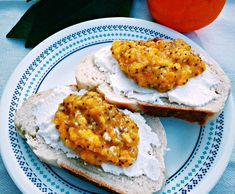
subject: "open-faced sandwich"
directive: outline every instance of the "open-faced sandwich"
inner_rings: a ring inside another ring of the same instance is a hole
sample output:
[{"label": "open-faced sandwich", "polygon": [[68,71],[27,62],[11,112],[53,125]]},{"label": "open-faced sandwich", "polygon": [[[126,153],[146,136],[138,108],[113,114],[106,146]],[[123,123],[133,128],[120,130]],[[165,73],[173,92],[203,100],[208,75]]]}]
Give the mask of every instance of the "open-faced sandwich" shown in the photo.
[{"label": "open-faced sandwich", "polygon": [[105,101],[102,95],[93,91],[82,90],[78,91],[76,87],[72,86],[64,86],[41,92],[30,97],[23,104],[15,114],[15,125],[19,133],[24,137],[35,154],[43,161],[49,164],[66,169],[90,181],[115,192],[122,193],[152,193],[160,190],[165,180],[165,168],[163,155],[166,148],[166,139],[164,130],[158,118],[137,113],[133,113],[128,110],[122,110],[111,104]]},{"label": "open-faced sandwich", "polygon": [[[195,52],[187,43],[180,39],[172,40],[153,39],[144,41],[114,41],[109,45],[102,48],[95,53],[87,56],[77,65],[76,76],[77,86],[62,86],[35,94],[27,99],[15,114],[15,125],[20,135],[25,138],[35,154],[43,161],[49,164],[66,169],[98,185],[118,193],[152,193],[160,190],[165,180],[164,152],[166,148],[166,139],[165,132],[157,116],[172,116],[193,122],[197,122],[202,125],[212,116],[220,112],[223,108],[230,91],[230,81],[218,65],[207,60],[207,57]],[[138,112],[150,114],[142,114]]]},{"label": "open-faced sandwich", "polygon": [[201,124],[205,124],[208,118],[220,112],[223,108],[230,91],[230,81],[221,68],[216,64],[211,62],[208,57],[196,52],[184,41],[180,39],[172,40],[157,39],[134,41],[123,41],[117,40],[112,42],[112,45],[104,47],[99,50],[95,53],[87,56],[78,64],[76,72],[76,79],[79,88],[88,89],[95,89],[104,95],[107,101],[120,107],[125,107],[130,110],[143,112],[154,115],[167,117],[172,116]]}]

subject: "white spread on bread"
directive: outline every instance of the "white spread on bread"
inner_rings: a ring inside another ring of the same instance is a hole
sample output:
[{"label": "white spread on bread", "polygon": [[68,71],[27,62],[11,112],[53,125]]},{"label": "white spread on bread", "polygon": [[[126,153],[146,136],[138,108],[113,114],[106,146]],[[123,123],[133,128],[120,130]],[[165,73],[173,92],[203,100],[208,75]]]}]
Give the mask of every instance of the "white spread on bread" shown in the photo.
[{"label": "white spread on bread", "polygon": [[[157,134],[151,131],[151,129],[146,123],[145,119],[138,113],[132,113],[127,110],[122,111],[131,117],[136,123],[139,129],[138,133],[140,138],[138,146],[138,155],[136,160],[131,166],[124,168],[119,167],[112,164],[102,164],[101,166],[104,171],[118,175],[123,174],[130,177],[136,177],[140,176],[144,174],[149,178],[153,180],[157,180],[160,175],[158,161],[153,155],[151,146],[160,146],[159,140]],[[60,150],[64,152],[68,158],[78,158],[80,157],[70,149],[64,145],[60,139],[58,131],[55,126],[52,122],[54,115],[58,108],[58,105],[63,102],[63,100],[66,96],[70,94],[83,95],[87,90],[81,90],[78,92],[73,91],[68,87],[62,87],[57,87],[45,98],[35,102],[32,108],[33,115],[35,116],[38,128],[39,128],[37,134],[45,140],[46,144],[50,146],[56,150]],[[117,128],[113,129],[118,133]]]},{"label": "white spread on bread", "polygon": [[38,133],[45,141],[45,142],[56,150],[62,150],[67,156],[68,157],[74,158],[79,157],[79,156],[75,154],[72,150],[66,147],[60,140],[59,134],[55,126],[52,122],[54,115],[58,108],[58,106],[63,100],[66,96],[72,93],[74,93],[80,95],[84,94],[87,90],[81,90],[78,92],[72,91],[69,87],[63,86],[59,86],[61,87],[54,88],[52,92],[46,98],[35,101],[32,107],[32,112],[36,119],[38,128],[39,128]]},{"label": "white spread on bread", "polygon": [[168,93],[168,97],[170,101],[171,102],[175,102],[179,104],[185,104],[191,106],[201,106],[206,104],[212,100],[218,97],[213,88],[218,83],[212,75],[207,69],[205,72],[204,72],[200,75],[194,78],[191,78],[186,85],[182,86],[179,86],[173,90],[169,91]]},{"label": "white spread on bread", "polygon": [[127,77],[120,69],[118,63],[112,55],[111,50],[111,46],[106,46],[97,51],[94,55],[94,64],[98,67],[100,71],[105,72],[107,77],[106,80],[110,85],[116,94],[125,96],[129,98],[133,98],[142,101],[152,103],[162,104],[162,98],[167,98],[170,102],[180,104],[191,106],[201,106],[205,105],[214,99],[218,97],[214,89],[214,88],[218,83],[217,79],[207,70],[198,76],[190,79],[185,85],[176,87],[176,88],[164,93],[161,93],[154,89],[144,88],[139,86],[132,80]]}]

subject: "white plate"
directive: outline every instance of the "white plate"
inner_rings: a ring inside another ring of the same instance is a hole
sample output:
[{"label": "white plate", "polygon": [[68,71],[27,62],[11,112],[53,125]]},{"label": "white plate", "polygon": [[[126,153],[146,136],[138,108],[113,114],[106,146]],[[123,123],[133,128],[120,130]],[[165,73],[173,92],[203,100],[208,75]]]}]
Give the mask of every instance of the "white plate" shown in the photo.
[{"label": "white plate", "polygon": [[[170,39],[181,38],[203,53],[205,52],[193,42],[183,35],[155,23],[149,22],[143,20],[127,18],[108,18],[90,21],[75,25],[65,29],[48,38],[40,44],[27,55],[18,66],[9,80],[2,97],[1,106],[1,130],[0,141],[3,161],[10,175],[22,192],[27,193],[104,193],[105,191],[61,169],[58,169],[44,164],[38,160],[24,140],[23,141],[15,131],[13,118],[15,112],[25,99],[39,91],[53,87],[61,84],[63,85],[75,83],[74,72],[75,66],[84,55],[95,51],[99,48],[110,43],[113,39],[147,39],[156,37],[160,37]],[[165,118],[161,120],[166,130],[169,150],[165,156],[167,175],[167,181],[161,193],[206,193],[215,185],[225,168],[231,154],[234,132],[232,129],[233,103],[231,95],[224,110],[217,118],[210,121],[203,127],[180,120],[169,118]]]}]

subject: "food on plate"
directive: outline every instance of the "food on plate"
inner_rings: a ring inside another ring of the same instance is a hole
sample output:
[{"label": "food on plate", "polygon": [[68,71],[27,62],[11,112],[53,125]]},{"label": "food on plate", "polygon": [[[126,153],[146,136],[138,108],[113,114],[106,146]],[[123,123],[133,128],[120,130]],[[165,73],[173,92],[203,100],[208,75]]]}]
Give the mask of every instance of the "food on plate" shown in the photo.
[{"label": "food on plate", "polygon": [[213,61],[210,57],[193,48],[184,41],[180,39],[170,40],[155,38],[156,39],[129,41],[113,41],[112,45],[108,45],[100,49],[93,54],[84,57],[77,66],[76,75],[77,84],[79,88],[88,89],[95,89],[104,95],[107,101],[121,107],[125,107],[133,111],[142,111],[149,114],[167,117],[172,116],[194,122],[198,122],[200,125],[205,124],[208,118],[220,112],[224,106],[230,91],[230,81],[218,64]]},{"label": "food on plate", "polygon": [[174,41],[165,41],[162,39],[156,39],[144,41],[123,41],[117,40],[113,41],[111,49],[113,57],[117,60],[121,70],[130,78],[134,80],[139,86],[149,88],[153,88],[160,92],[166,92],[178,86],[186,84],[191,77],[195,77],[201,74],[206,69],[206,65],[204,61],[202,61],[200,57],[192,51],[190,46],[185,42],[181,38]]},{"label": "food on plate", "polygon": [[76,153],[86,162],[90,164],[99,165],[110,162],[118,166],[125,167],[132,165],[135,161],[138,154],[137,144],[139,143],[138,128],[132,119],[114,106],[104,101],[101,95],[96,92],[88,92],[81,96],[74,94],[67,96],[60,105],[58,110],[55,115],[54,119],[54,123],[59,132],[61,140],[63,141],[66,146],[70,148]]},{"label": "food on plate", "polygon": [[38,93],[28,98],[17,111],[14,118],[16,128],[20,135],[25,138],[27,142],[33,151],[40,159],[46,163],[66,169],[98,185],[119,193],[152,193],[160,190],[164,183],[165,179],[165,168],[163,155],[166,148],[166,139],[164,130],[158,118],[137,113],[133,113],[126,109],[122,110],[107,102],[101,94],[93,91],[81,90],[79,92],[75,86],[61,86]]}]

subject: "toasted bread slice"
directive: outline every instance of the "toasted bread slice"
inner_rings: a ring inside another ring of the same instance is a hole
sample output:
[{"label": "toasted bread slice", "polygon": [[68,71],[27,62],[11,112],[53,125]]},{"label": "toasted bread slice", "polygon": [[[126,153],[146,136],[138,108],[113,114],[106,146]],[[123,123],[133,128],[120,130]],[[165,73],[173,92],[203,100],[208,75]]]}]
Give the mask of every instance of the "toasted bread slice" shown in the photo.
[{"label": "toasted bread slice", "polygon": [[[53,89],[44,91],[37,94],[28,98],[27,102],[24,102],[20,109],[16,112],[14,120],[16,128],[20,135],[25,138],[34,153],[38,156],[40,160],[44,162],[67,170],[78,175],[95,184],[117,193],[152,193],[160,190],[163,185],[165,181],[165,168],[163,155],[166,148],[166,138],[164,129],[158,118],[150,116],[144,115],[147,124],[151,127],[153,132],[157,133],[160,143],[158,147],[154,146],[153,149],[153,156],[157,159],[159,167],[159,178],[155,181],[151,179],[144,175],[137,177],[130,177],[123,175],[116,175],[109,173],[105,172],[99,167],[85,163],[82,159],[77,159],[68,158],[64,152],[60,150],[56,150],[48,145],[44,140],[38,133],[38,129],[39,130],[35,116],[32,113],[32,105],[39,100],[44,99],[53,92]],[[70,86],[71,91],[77,91],[76,87]]]},{"label": "toasted bread slice", "polygon": [[207,56],[203,56],[207,63],[207,70],[212,74],[216,76],[218,80],[218,84],[215,86],[215,90],[218,95],[218,97],[210,102],[203,106],[188,106],[171,102],[167,100],[160,104],[154,103],[154,104],[138,100],[117,94],[113,90],[107,82],[106,74],[100,71],[94,63],[93,56],[91,53],[90,55],[85,56],[77,66],[75,77],[76,76],[77,85],[81,89],[96,89],[105,96],[106,100],[120,107],[124,107],[133,111],[138,111],[157,116],[162,117],[174,117],[186,120],[192,122],[197,122],[201,125],[205,124],[208,119],[214,115],[218,114],[223,108],[229,94],[231,85],[230,81],[218,64],[213,61],[206,60]]}]

